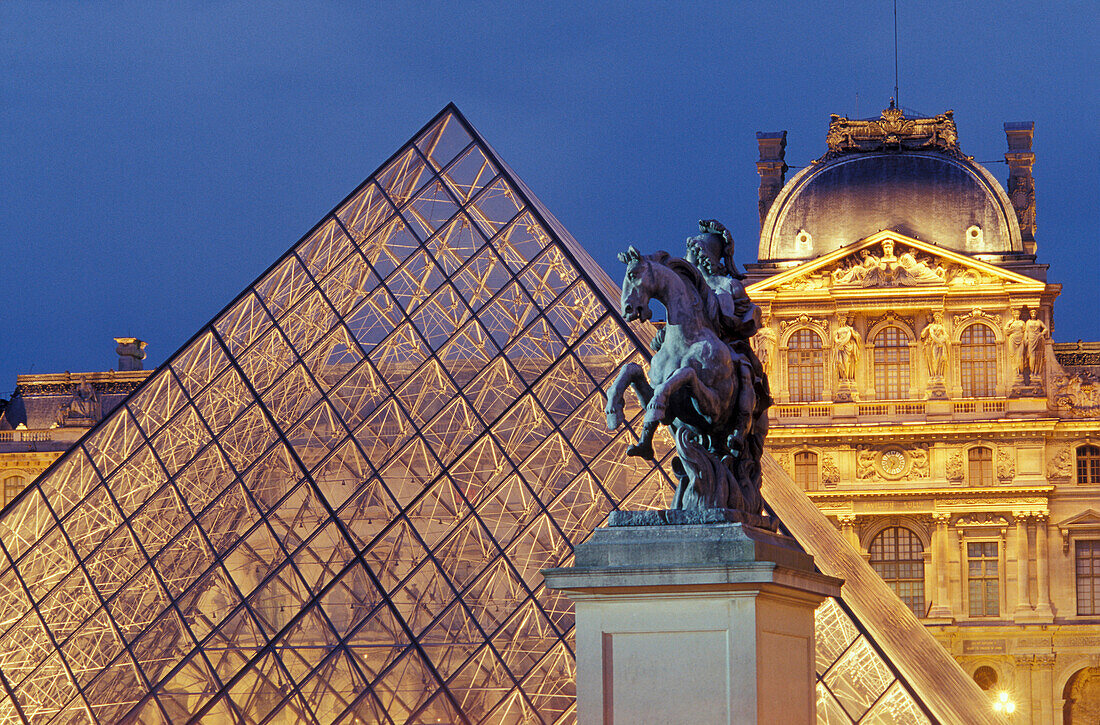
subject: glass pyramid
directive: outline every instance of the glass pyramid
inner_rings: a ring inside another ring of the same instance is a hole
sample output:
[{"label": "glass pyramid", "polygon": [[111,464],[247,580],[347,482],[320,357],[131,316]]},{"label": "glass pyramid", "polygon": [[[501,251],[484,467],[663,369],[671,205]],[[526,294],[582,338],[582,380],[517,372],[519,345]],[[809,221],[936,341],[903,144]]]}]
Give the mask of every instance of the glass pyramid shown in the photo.
[{"label": "glass pyramid", "polygon": [[[623,362],[646,362],[649,330],[630,330],[617,313],[618,288],[450,105],[0,514],[0,723],[242,723],[571,722],[575,717],[572,607],[543,584],[540,569],[570,564],[573,548],[615,508],[664,507],[673,485],[665,470],[672,446],[662,440],[658,465],[624,456],[634,425],[610,434],[604,424],[602,389]],[[820,677],[829,716],[849,712],[849,722],[883,722],[884,697],[913,717],[898,722],[930,721],[883,657],[882,692],[853,694],[840,675],[858,644],[863,668],[874,652],[863,636],[837,635]],[[818,624],[846,634],[858,626],[836,605]]]}]

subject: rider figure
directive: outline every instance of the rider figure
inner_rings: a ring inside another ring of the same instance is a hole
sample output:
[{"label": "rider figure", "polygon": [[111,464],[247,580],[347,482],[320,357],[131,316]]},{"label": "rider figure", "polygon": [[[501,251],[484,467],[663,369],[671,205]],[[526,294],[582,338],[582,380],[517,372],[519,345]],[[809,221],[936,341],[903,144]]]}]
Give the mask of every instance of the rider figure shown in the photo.
[{"label": "rider figure", "polygon": [[738,269],[733,259],[734,243],[731,235],[721,223],[715,220],[700,220],[699,225],[701,235],[687,239],[686,260],[690,262],[700,271],[715,294],[718,310],[708,311],[718,324],[717,332],[724,340],[731,343],[735,340],[749,340],[760,327],[761,317],[759,308],[751,302],[741,281],[745,277]]}]

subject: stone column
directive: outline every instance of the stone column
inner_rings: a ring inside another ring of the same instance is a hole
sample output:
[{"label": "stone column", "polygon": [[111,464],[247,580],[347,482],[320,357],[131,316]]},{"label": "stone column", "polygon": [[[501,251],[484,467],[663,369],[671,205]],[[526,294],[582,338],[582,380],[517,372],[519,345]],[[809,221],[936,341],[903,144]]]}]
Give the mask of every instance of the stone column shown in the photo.
[{"label": "stone column", "polygon": [[1017,604],[1013,614],[1014,617],[1025,616],[1033,612],[1029,596],[1029,558],[1030,558],[1027,527],[1029,516],[1024,512],[1014,512],[1014,517],[1016,524],[1016,530],[1017,548],[1016,552],[1017,566]]},{"label": "stone column", "polygon": [[[969,600],[969,561],[965,534],[965,530],[960,527],[957,530],[959,543],[960,561],[960,605],[961,609],[960,614],[961,617],[970,617]],[[1001,576],[1000,569],[997,574]]]},{"label": "stone column", "polygon": [[814,612],[822,600],[840,593],[841,580],[816,573],[812,559],[789,538],[740,524],[685,524],[679,525],[611,526],[597,529],[590,539],[576,548],[574,567],[544,570],[547,587],[564,591],[575,604],[577,722],[581,725],[642,722],[811,725],[816,721]]},{"label": "stone column", "polygon": [[1048,525],[1049,512],[1039,512],[1035,517],[1036,525],[1037,589],[1036,615],[1046,618],[1052,621],[1054,616],[1050,599],[1049,558]]},{"label": "stone column", "polygon": [[933,542],[933,563],[936,585],[936,595],[935,602],[929,613],[929,618],[952,618],[952,612],[948,589],[948,569],[949,565],[948,544],[948,524],[951,517],[949,513],[939,512],[932,514],[935,527]]},{"label": "stone column", "polygon": [[1016,698],[1016,717],[1019,722],[1037,725],[1042,725],[1032,718],[1036,710],[1033,706],[1032,685],[1032,669],[1034,661],[1034,655],[1018,655],[1014,657],[1015,664],[1014,671],[1015,675],[1012,690]]},{"label": "stone column", "polygon": [[846,541],[851,544],[855,551],[862,553],[862,548],[858,534],[855,529],[855,525],[858,517],[854,514],[838,514],[838,520],[841,526],[841,532]]},{"label": "stone column", "polygon": [[1056,696],[1053,690],[1053,668],[1056,656],[1052,654],[1044,654],[1035,656],[1035,666],[1033,672],[1034,703],[1033,712],[1033,721],[1042,724],[1055,722],[1053,705]]}]

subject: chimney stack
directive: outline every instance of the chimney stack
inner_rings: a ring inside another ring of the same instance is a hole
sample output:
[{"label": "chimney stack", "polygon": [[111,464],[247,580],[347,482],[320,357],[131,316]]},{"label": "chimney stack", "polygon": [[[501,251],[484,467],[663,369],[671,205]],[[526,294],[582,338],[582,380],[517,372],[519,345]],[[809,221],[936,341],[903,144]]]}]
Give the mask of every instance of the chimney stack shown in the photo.
[{"label": "chimney stack", "polygon": [[114,338],[117,344],[116,352],[119,356],[118,371],[138,371],[143,370],[143,361],[146,356],[145,349],[147,342],[131,337],[124,337],[122,338]]},{"label": "chimney stack", "polygon": [[1025,252],[1031,254],[1036,253],[1035,228],[1035,187],[1032,171],[1035,155],[1032,149],[1034,130],[1034,121],[1025,122],[1006,122],[1004,126],[1008,145],[1008,152],[1004,155],[1009,167],[1009,174],[1007,191],[1017,215],[1024,245]]},{"label": "chimney stack", "polygon": [[759,199],[759,214],[761,227],[770,208],[783,186],[788,168],[785,162],[786,130],[779,132],[756,132],[759,150],[759,160],[757,164],[757,169],[760,176]]}]

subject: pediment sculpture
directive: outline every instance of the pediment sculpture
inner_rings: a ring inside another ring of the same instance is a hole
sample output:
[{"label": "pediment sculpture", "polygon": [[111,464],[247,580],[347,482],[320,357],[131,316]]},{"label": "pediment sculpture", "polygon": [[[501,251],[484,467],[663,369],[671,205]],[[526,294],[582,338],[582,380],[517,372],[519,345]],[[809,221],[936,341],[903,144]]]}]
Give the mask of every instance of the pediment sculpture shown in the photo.
[{"label": "pediment sculpture", "polygon": [[889,238],[867,245],[830,264],[808,264],[803,271],[781,283],[776,289],[806,291],[840,288],[887,288],[944,285],[954,287],[998,284],[1005,280],[989,270],[959,262],[948,257],[935,255],[917,247],[903,244]]},{"label": "pediment sculpture", "polygon": [[914,250],[898,247],[893,240],[886,239],[882,243],[879,255],[870,246],[859,251],[859,262],[851,260],[848,266],[835,268],[830,274],[834,286],[873,287],[892,287],[947,283],[947,271],[938,259],[921,256]]}]

